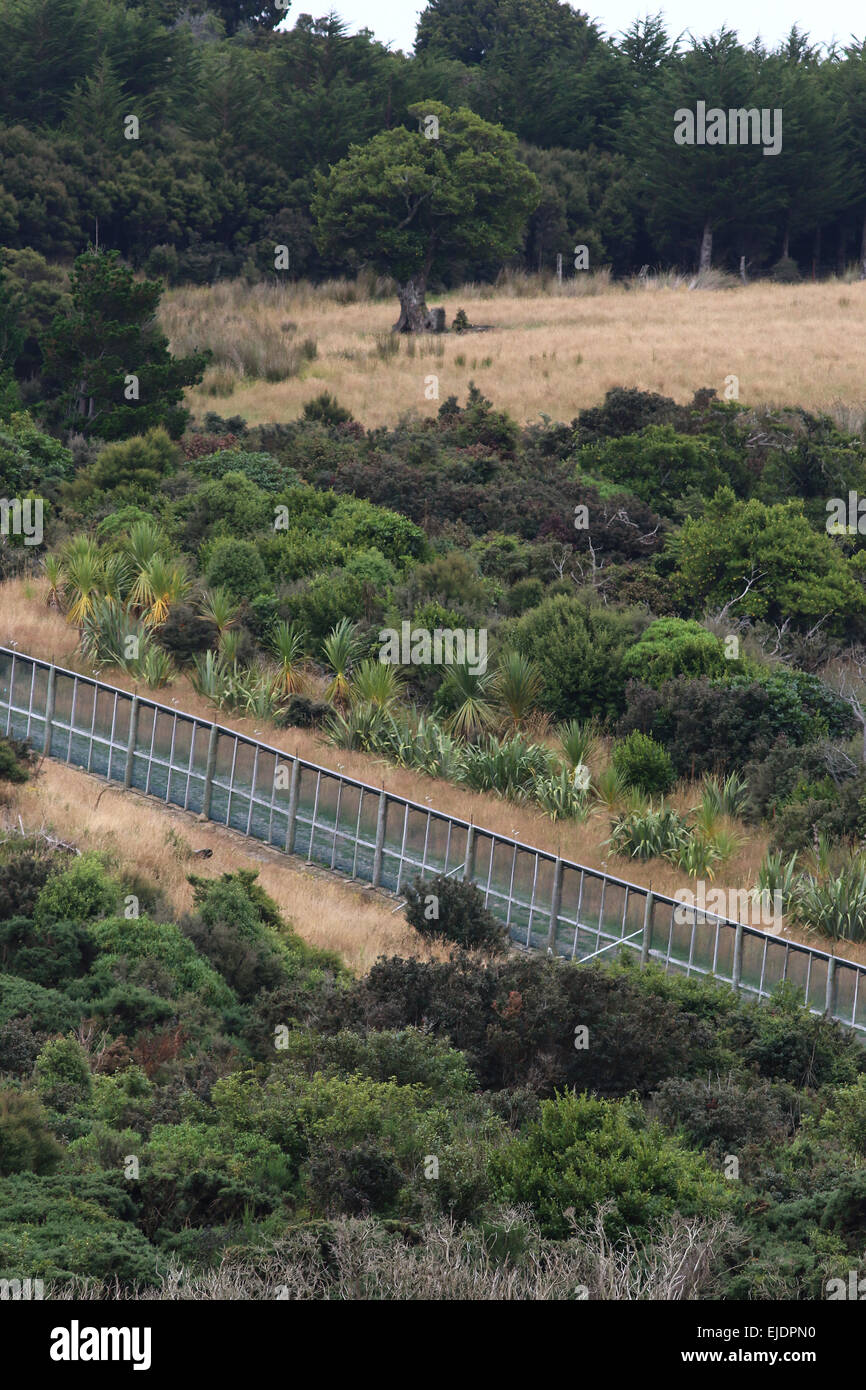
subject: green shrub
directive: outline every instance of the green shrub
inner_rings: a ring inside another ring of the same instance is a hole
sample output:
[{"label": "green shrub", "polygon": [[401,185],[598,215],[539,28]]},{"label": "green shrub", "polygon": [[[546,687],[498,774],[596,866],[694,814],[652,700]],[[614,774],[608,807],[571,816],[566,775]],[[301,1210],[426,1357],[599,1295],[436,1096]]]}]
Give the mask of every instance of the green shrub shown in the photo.
[{"label": "green shrub", "polygon": [[638,1105],[594,1099],[568,1092],[542,1103],[540,1118],[528,1126],[523,1136],[490,1158],[495,1195],[504,1202],[530,1205],[544,1234],[560,1239],[570,1233],[569,1213],[579,1222],[592,1216],[598,1205],[610,1203],[603,1220],[612,1240],[627,1233],[646,1237],[657,1224],[674,1214],[708,1216],[726,1206],[725,1182],[704,1158],[683,1148],[656,1123],[649,1123]]},{"label": "green shrub", "polygon": [[60,991],[44,987],[8,974],[0,974],[0,1026],[14,1019],[29,1018],[33,1028],[41,1032],[71,1027],[81,1018],[81,1007]]},{"label": "green shrub", "polygon": [[63,482],[72,478],[74,470],[72,452],[57,439],[40,431],[32,417],[27,412],[13,412],[0,426],[0,494],[8,498],[25,495],[35,490],[36,495],[44,496],[46,491],[53,492]]},{"label": "green shrub", "polygon": [[[529,1086],[536,1094],[549,1095],[558,1087],[575,1086],[608,1095],[620,1095],[633,1090],[645,1095],[669,1075],[683,1075],[718,1063],[712,1048],[712,1031],[723,1005],[731,1011],[737,1004],[729,988],[702,986],[703,1010],[711,1024],[699,1017],[691,994],[683,1001],[676,992],[676,982],[643,973],[618,972],[520,953],[492,962],[458,959],[432,963],[394,958],[380,960],[348,990],[330,997],[326,1019],[327,1031],[421,1028],[450,1039],[452,1045],[464,1053],[484,1090]],[[592,1046],[575,1048],[576,1025],[587,1027]]]},{"label": "green shrub", "polygon": [[720,1162],[726,1153],[739,1152],[747,1146],[781,1142],[788,1128],[783,1106],[784,1091],[768,1082],[729,1076],[723,1079],[716,1077],[692,1078],[671,1077],[665,1080],[652,1099],[654,1109],[660,1120],[671,1130],[680,1132],[691,1146],[710,1151],[715,1161]]},{"label": "green shrub", "polygon": [[613,767],[622,778],[626,787],[636,789],[650,796],[663,795],[670,790],[676,780],[672,761],[666,750],[651,737],[634,730],[624,741],[615,745],[612,758]]},{"label": "green shrub", "polygon": [[331,515],[331,532],[335,540],[353,552],[375,549],[391,563],[399,565],[409,559],[426,560],[429,554],[429,544],[423,530],[400,513],[356,497],[344,497],[338,501]]},{"label": "green shrub", "polygon": [[435,1037],[417,1028],[412,1027],[399,1030],[381,1030],[366,1034],[344,1030],[330,1036],[304,1030],[294,1030],[287,1035],[285,1049],[278,1054],[281,1063],[293,1068],[303,1068],[310,1077],[319,1072],[330,1075],[360,1074],[377,1081],[394,1081],[401,1086],[418,1085],[444,1101],[467,1093],[474,1088],[474,1078],[462,1053],[450,1046],[447,1039]]},{"label": "green shrub", "polygon": [[100,491],[110,491],[123,485],[132,485],[143,493],[158,494],[165,476],[175,472],[179,458],[179,449],[162,427],[157,427],[142,435],[107,444],[100,450],[95,463],[88,472],[90,488]]},{"label": "green shrub", "polygon": [[702,675],[723,677],[741,668],[742,662],[727,662],[723,642],[696,621],[676,618],[663,618],[652,622],[638,641],[625,652],[623,659],[623,670],[626,677],[642,681],[656,688],[664,681],[678,676],[695,677]]},{"label": "green shrub", "polygon": [[483,895],[473,882],[440,875],[427,880],[419,878],[405,888],[407,900],[406,919],[421,935],[445,938],[463,947],[480,949],[492,954],[500,954],[508,943],[508,929],[485,907]]},{"label": "green shrub", "polygon": [[23,784],[29,777],[28,766],[30,758],[29,750],[17,740],[0,737],[0,782],[4,781],[17,785]]},{"label": "green shrub", "polygon": [[31,917],[40,892],[56,864],[63,861],[61,856],[54,857],[46,853],[44,846],[35,841],[25,841],[15,844],[8,842],[0,848],[0,921],[15,917]]},{"label": "green shrub", "polygon": [[752,678],[738,673],[723,681],[702,677],[691,680],[675,679],[665,682],[657,690],[644,683],[629,682],[626,692],[628,708],[616,727],[621,736],[635,729],[651,735],[668,749],[678,775],[694,776],[742,766],[751,759],[766,757],[780,738],[800,746],[828,736],[839,737],[853,732],[850,711],[822,680],[806,673],[779,668]]},{"label": "green shrub", "polygon": [[77,924],[96,920],[117,910],[120,893],[119,886],[109,878],[98,857],[91,852],[75,858],[69,867],[49,878],[40,892],[34,908],[33,916],[37,926],[45,926],[62,921],[70,921]]},{"label": "green shrub", "polygon": [[346,1214],[353,1216],[366,1216],[372,1211],[379,1212],[392,1210],[406,1179],[392,1155],[373,1144],[363,1141],[346,1149],[333,1144],[323,1144],[312,1154],[305,1168],[306,1185],[314,1208],[327,1215]]},{"label": "green shrub", "polygon": [[92,1091],[92,1078],[87,1056],[77,1038],[71,1033],[65,1037],[52,1039],[45,1043],[36,1060],[35,1075],[37,1088],[48,1104],[61,1108],[59,1103],[78,1103],[88,1100]]},{"label": "green shrub", "polygon": [[270,587],[265,565],[255,545],[250,541],[220,537],[210,546],[206,575],[207,586],[212,589],[219,587],[226,589],[231,596],[237,599],[246,598],[251,599]]},{"label": "green shrub", "polygon": [[542,698],[543,707],[560,719],[606,717],[622,710],[625,680],[622,670],[622,660],[627,645],[634,636],[632,620],[628,615],[613,614],[589,608],[577,599],[561,594],[549,598],[509,625],[512,645],[536,663],[541,672],[544,684]]},{"label": "green shrub", "polygon": [[801,988],[789,982],[776,987],[768,1003],[743,1006],[748,1032],[739,1039],[738,1048],[745,1067],[754,1067],[765,1078],[788,1081],[797,1086],[819,1087],[826,1084],[844,1085],[854,1081],[862,1066],[862,1053],[856,1037],[839,1023],[825,1016],[813,1015],[803,1008]]},{"label": "green shrub", "polygon": [[48,988],[56,987],[84,973],[93,954],[89,944],[86,928],[71,922],[58,922],[48,926],[37,926],[28,918],[13,918],[0,922],[0,967],[12,974]]},{"label": "green shrub", "polygon": [[350,411],[339,405],[335,396],[326,390],[303,405],[302,418],[307,421],[318,422],[330,427],[334,427],[348,422],[353,419]]},{"label": "green shrub", "polygon": [[704,436],[680,434],[669,425],[652,424],[635,434],[601,440],[581,447],[575,455],[576,477],[606,478],[627,489],[640,499],[665,515],[676,514],[679,502],[690,491],[710,498],[719,487],[733,479],[738,489],[744,485],[747,476],[741,460],[733,450],[723,448],[717,440]]},{"label": "green shrub", "polygon": [[222,479],[227,474],[241,474],[252,483],[267,492],[275,492],[282,488],[294,485],[299,481],[296,471],[267,452],[245,450],[239,447],[225,449],[190,461],[187,465],[193,473],[212,479]]},{"label": "green shrub", "polygon": [[36,1096],[29,1091],[0,1090],[0,1176],[4,1177],[17,1172],[47,1173],[53,1171],[62,1158],[62,1150],[49,1129],[47,1119]]},{"label": "green shrub", "polygon": [[124,959],[128,962],[149,960],[159,962],[169,973],[174,985],[173,995],[189,991],[214,1007],[224,1007],[232,1003],[232,993],[218,974],[196,950],[191,940],[173,923],[154,923],[145,914],[134,918],[111,917],[90,924],[89,935],[98,950],[114,959]]}]

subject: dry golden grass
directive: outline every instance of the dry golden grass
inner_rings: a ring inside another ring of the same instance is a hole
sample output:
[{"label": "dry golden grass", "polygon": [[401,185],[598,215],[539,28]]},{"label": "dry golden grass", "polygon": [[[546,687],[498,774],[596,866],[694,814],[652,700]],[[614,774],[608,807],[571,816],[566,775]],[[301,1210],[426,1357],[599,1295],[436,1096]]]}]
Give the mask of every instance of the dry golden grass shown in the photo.
[{"label": "dry golden grass", "polygon": [[84,663],[76,664],[78,633],[57,611],[46,604],[47,582],[40,579],[33,580],[18,578],[0,584],[0,646],[12,647],[15,642],[22,652],[45,659],[54,659],[59,665],[84,670]]},{"label": "dry golden grass", "polygon": [[[426,377],[437,375],[440,401],[452,394],[464,399],[471,378],[494,403],[522,422],[543,413],[566,421],[615,386],[636,386],[688,402],[697,388],[714,387],[722,397],[727,376],[738,376],[740,402],[750,405],[799,405],[809,409],[842,412],[860,428],[866,404],[866,336],[860,331],[866,311],[866,283],[835,281],[786,286],[766,282],[719,291],[688,290],[688,281],[677,277],[609,284],[601,277],[581,279],[539,293],[537,281],[517,277],[502,288],[468,286],[430,300],[445,305],[448,323],[462,306],[473,324],[490,325],[490,332],[414,340],[388,341],[397,301],[387,298],[345,303],[346,287],[248,287],[241,281],[173,290],[164,299],[160,317],[176,352],[210,345],[220,363],[188,401],[197,413],[243,414],[251,424],[296,418],[307,401],[327,388],[367,426],[391,424],[404,412],[436,413],[438,401],[425,399]],[[283,324],[295,325],[290,340],[316,339],[318,358],[286,381],[247,379],[231,364],[248,356],[246,342],[271,343],[277,365]]]},{"label": "dry golden grass", "polygon": [[[298,859],[291,859],[212,823],[200,823],[194,815],[126,791],[81,771],[46,760],[36,777],[17,791],[12,809],[29,831],[45,826],[83,850],[91,849],[108,855],[118,867],[135,871],[160,890],[175,916],[193,909],[192,889],[186,878],[191,872],[207,878],[243,868],[257,867],[260,882],[301,937],[311,945],[338,952],[350,969],[362,975],[382,953],[429,959],[445,957],[445,949],[426,945],[388,898],[314,870],[305,869]],[[186,849],[212,848],[213,858],[201,861],[187,855]]]}]

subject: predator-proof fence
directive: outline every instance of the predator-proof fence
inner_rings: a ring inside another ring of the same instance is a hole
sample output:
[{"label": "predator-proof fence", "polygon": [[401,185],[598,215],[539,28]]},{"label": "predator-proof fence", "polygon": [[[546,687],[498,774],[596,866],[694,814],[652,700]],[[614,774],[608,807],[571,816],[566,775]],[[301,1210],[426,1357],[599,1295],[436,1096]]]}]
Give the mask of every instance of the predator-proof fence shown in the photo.
[{"label": "predator-proof fence", "polygon": [[300,759],[218,725],[8,649],[0,647],[0,728],[53,758],[162,799],[287,852],[398,894],[415,877],[442,873],[469,877],[479,886],[491,911],[506,924],[515,943],[582,961],[608,958],[618,948],[639,952],[642,961],[657,960],[669,971],[712,976],[754,996],[764,997],[781,981],[791,982],[812,1012],[826,1012],[866,1035],[866,967],[690,906]]}]

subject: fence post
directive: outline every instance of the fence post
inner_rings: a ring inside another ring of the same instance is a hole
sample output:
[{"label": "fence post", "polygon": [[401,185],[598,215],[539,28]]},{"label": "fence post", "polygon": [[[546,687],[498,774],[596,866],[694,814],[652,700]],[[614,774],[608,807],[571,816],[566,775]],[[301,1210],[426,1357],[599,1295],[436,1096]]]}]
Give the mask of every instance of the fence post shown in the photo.
[{"label": "fence post", "polygon": [[836,998],[836,956],[831,956],[828,962],[825,1003],[825,1012],[827,1016],[832,1016],[835,1010]]},{"label": "fence post", "polygon": [[466,845],[464,859],[464,872],[463,877],[464,881],[471,881],[474,879],[475,867],[476,841],[474,824],[470,823],[467,832]]},{"label": "fence post", "polygon": [[203,797],[201,816],[205,819],[210,819],[210,814],[213,778],[216,764],[218,729],[216,725],[212,724],[210,729],[207,753]]},{"label": "fence post", "polygon": [[743,936],[743,923],[738,923],[735,930],[734,952],[732,974],[732,987],[739,992],[741,982],[742,964]]},{"label": "fence post", "polygon": [[550,915],[550,925],[547,945],[548,953],[554,953],[561,902],[563,870],[563,860],[558,856],[555,862]]},{"label": "fence post", "polygon": [[139,711],[139,698],[138,694],[133,694],[130,709],[130,718],[126,754],[126,759],[124,777],[124,788],[129,789],[132,784],[134,754],[138,733]]},{"label": "fence post", "polygon": [[387,812],[387,795],[383,786],[380,795],[377,817],[376,833],[371,882],[372,888],[376,888],[380,885]]},{"label": "fence post", "polygon": [[45,713],[45,724],[43,748],[43,756],[50,757],[53,731],[52,723],[54,715],[55,701],[56,667],[53,661],[49,669]]},{"label": "fence post", "polygon": [[646,966],[649,960],[652,934],[652,922],[654,899],[653,891],[649,890],[646,898],[641,950],[640,963],[642,968]]},{"label": "fence post", "polygon": [[290,854],[294,853],[294,848],[298,805],[300,776],[300,760],[296,753],[292,767],[286,835],[286,852]]}]

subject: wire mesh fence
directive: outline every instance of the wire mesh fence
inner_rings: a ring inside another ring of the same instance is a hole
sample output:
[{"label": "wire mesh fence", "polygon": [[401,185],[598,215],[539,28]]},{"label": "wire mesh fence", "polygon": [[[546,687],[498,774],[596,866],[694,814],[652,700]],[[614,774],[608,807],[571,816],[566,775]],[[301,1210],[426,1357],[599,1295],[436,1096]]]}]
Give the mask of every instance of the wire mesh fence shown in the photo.
[{"label": "wire mesh fence", "polygon": [[638,952],[642,961],[656,960],[668,971],[715,978],[762,999],[781,981],[789,981],[812,1012],[826,1012],[866,1036],[866,967],[682,903],[293,756],[218,725],[5,648],[0,648],[0,728],[49,756],[193,812],[291,854],[398,894],[416,877],[459,874],[473,880],[517,944],[582,961],[607,958],[618,949]]}]

